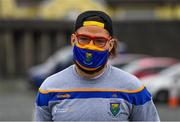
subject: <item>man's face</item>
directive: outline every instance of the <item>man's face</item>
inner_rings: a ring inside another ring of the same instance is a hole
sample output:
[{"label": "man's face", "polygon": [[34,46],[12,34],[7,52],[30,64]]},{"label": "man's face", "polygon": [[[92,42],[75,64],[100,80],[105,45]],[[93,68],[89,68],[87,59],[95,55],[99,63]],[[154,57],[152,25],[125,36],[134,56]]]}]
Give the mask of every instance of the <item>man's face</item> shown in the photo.
[{"label": "man's face", "polygon": [[109,35],[108,31],[101,27],[97,26],[84,26],[86,27],[82,27],[77,30],[75,34],[73,34],[71,40],[73,44],[76,43],[80,44],[82,46],[88,45],[90,46],[94,46],[103,50],[108,50],[110,51],[113,47],[113,42],[110,35]]}]

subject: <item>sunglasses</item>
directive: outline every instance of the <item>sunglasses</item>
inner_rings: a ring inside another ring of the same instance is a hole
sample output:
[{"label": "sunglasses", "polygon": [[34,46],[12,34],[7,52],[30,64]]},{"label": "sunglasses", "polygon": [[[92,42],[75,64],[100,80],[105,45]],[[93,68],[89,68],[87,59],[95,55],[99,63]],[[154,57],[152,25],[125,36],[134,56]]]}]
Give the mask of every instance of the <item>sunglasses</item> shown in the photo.
[{"label": "sunglasses", "polygon": [[112,38],[110,37],[111,38],[99,37],[95,37],[83,34],[81,34],[75,33],[76,36],[79,44],[85,46],[83,45],[87,45],[92,41],[94,42],[92,43],[96,46],[101,48],[105,46],[107,42]]}]

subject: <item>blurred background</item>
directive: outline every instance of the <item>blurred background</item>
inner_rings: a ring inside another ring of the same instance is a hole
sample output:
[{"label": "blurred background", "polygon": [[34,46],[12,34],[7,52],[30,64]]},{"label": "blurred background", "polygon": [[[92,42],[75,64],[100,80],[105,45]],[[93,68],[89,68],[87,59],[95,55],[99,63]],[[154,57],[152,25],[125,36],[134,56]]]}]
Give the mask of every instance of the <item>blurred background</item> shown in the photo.
[{"label": "blurred background", "polygon": [[33,120],[34,106],[35,97],[37,90],[45,78],[57,72],[62,70],[72,64],[72,50],[70,44],[70,37],[73,31],[73,25],[76,18],[81,12],[88,10],[101,10],[106,12],[112,17],[115,37],[119,40],[118,54],[116,58],[110,60],[109,63],[135,75],[142,81],[152,94],[162,121],[180,121],[180,100],[180,65],[179,61],[180,57],[180,0],[0,0],[0,121],[29,121]]}]

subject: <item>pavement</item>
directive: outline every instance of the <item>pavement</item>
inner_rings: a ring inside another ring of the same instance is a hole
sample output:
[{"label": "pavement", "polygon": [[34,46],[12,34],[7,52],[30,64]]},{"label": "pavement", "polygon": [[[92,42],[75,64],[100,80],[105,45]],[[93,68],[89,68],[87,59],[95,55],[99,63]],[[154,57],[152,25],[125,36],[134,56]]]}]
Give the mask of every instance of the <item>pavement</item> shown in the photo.
[{"label": "pavement", "polygon": [[[34,105],[36,93],[36,91],[29,88],[26,80],[20,79],[2,80],[1,78],[0,83],[0,121],[31,121],[33,120],[34,110]],[[156,104],[157,109],[161,119],[161,121],[180,121],[180,106],[175,108],[170,107],[166,104]]]},{"label": "pavement", "polygon": [[29,121],[33,120],[33,115],[35,96],[35,91],[31,90],[27,87],[27,82],[26,84],[25,80],[19,79],[15,79],[17,80],[0,80],[0,121]]}]

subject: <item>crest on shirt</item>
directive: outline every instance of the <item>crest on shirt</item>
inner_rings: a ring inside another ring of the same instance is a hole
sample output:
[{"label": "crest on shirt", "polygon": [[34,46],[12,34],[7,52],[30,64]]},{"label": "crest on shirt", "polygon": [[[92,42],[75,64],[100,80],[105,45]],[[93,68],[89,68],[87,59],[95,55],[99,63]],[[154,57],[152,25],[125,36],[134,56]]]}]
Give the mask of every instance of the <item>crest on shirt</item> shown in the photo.
[{"label": "crest on shirt", "polygon": [[110,110],[111,114],[115,117],[120,111],[120,103],[110,103]]}]

